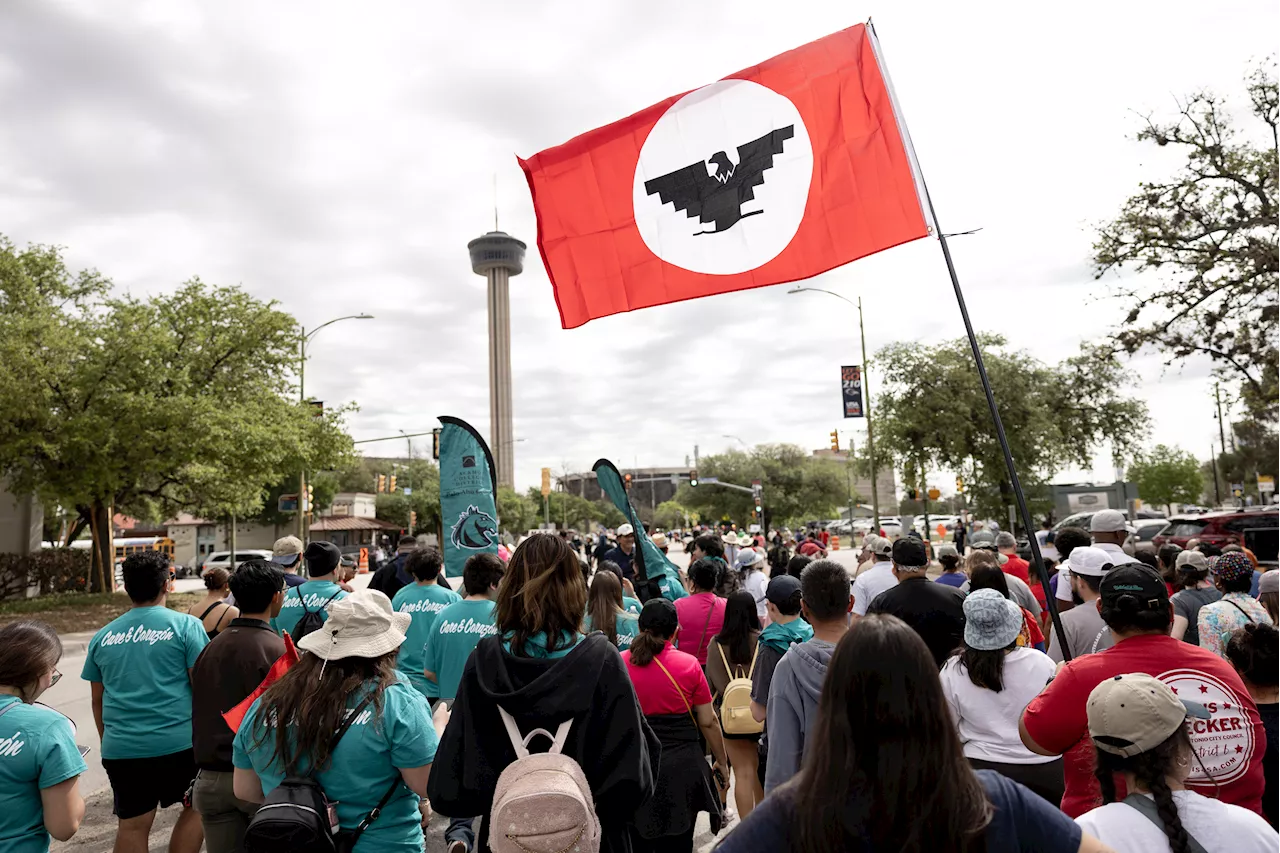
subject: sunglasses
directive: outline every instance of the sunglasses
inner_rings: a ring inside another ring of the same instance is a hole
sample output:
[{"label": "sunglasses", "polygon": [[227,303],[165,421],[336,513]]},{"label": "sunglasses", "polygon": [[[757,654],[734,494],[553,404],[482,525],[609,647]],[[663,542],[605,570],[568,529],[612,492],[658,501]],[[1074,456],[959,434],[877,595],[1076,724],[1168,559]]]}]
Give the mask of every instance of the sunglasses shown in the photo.
[{"label": "sunglasses", "polygon": [[52,675],[50,683],[50,687],[56,685],[62,679],[62,675],[57,669],[53,669]]}]

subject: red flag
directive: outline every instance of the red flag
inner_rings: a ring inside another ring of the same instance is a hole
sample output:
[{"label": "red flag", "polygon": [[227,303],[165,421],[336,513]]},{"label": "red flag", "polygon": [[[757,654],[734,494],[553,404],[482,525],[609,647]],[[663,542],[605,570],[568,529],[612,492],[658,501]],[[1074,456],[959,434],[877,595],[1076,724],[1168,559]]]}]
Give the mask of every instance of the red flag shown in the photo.
[{"label": "red flag", "polygon": [[538,242],[565,328],[577,327],[595,318],[645,307],[807,278],[854,260],[929,234],[930,222],[909,138],[897,117],[893,97],[872,32],[861,24],[811,43],[695,91],[668,100],[522,161],[538,217]]},{"label": "red flag", "polygon": [[233,731],[237,731],[254,701],[264,693],[270,686],[287,672],[299,659],[299,655],[289,634],[285,632],[283,636],[285,651],[272,666],[258,687],[247,697],[231,709],[223,714],[224,719]]}]

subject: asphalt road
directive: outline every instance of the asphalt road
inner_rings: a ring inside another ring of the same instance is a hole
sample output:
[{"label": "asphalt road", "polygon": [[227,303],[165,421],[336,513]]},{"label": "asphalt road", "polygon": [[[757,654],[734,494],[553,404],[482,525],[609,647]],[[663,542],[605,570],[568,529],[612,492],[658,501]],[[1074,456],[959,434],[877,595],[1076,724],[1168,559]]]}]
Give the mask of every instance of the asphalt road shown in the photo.
[{"label": "asphalt road", "polygon": [[[80,678],[87,644],[93,632],[64,635],[64,656],[58,667],[65,677],[42,697],[42,701],[68,716],[76,726],[78,743],[92,748],[85,758],[88,769],[81,777],[80,788],[88,803],[85,819],[78,835],[69,842],[52,842],[51,853],[109,853],[114,841],[115,819],[112,814],[111,790],[101,764],[100,743],[92,715],[89,684]],[[151,839],[151,851],[166,851],[169,832],[179,810],[175,807],[159,814]],[[447,820],[437,815],[427,829],[427,853],[446,853],[442,834]],[[708,816],[704,814],[700,816],[694,850],[708,849],[715,839],[710,833]],[[176,580],[177,591],[196,591],[204,586],[199,579]],[[846,550],[832,552],[831,557],[846,565],[852,564],[855,552]],[[358,588],[367,586],[371,574],[357,575],[352,584]],[[673,561],[682,566],[687,565],[687,555],[677,551],[671,554]]]}]

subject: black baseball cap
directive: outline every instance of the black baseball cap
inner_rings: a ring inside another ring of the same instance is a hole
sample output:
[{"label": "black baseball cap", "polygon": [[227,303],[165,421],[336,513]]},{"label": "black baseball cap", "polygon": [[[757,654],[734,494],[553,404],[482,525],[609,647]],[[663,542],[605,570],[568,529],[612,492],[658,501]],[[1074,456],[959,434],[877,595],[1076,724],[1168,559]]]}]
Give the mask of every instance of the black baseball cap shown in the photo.
[{"label": "black baseball cap", "polygon": [[313,576],[322,576],[333,572],[338,566],[342,557],[340,549],[333,543],[325,541],[313,541],[308,544],[304,554],[309,574]]},{"label": "black baseball cap", "polygon": [[1169,602],[1168,590],[1163,578],[1152,568],[1142,563],[1132,562],[1115,566],[1102,576],[1099,592],[1104,607],[1113,608],[1124,595],[1131,596],[1138,601],[1143,609],[1154,610],[1167,610]]},{"label": "black baseball cap", "polygon": [[892,548],[892,560],[895,566],[905,569],[920,569],[928,566],[928,558],[926,548],[922,540],[906,537],[894,541]]},{"label": "black baseball cap", "polygon": [[771,578],[766,588],[766,599],[778,606],[786,604],[795,596],[801,593],[802,587],[799,579],[791,575],[779,575],[779,576]]}]

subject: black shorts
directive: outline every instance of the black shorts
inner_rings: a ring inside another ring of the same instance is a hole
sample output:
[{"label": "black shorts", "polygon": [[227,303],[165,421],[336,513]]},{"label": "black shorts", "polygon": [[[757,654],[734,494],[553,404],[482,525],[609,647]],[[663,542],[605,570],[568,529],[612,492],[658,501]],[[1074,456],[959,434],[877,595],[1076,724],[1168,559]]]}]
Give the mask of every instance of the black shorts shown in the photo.
[{"label": "black shorts", "polygon": [[197,774],[193,751],[189,748],[181,752],[154,757],[125,759],[103,759],[102,764],[112,786],[114,799],[114,815],[123,820],[143,816],[157,807],[164,808],[183,801]]}]

